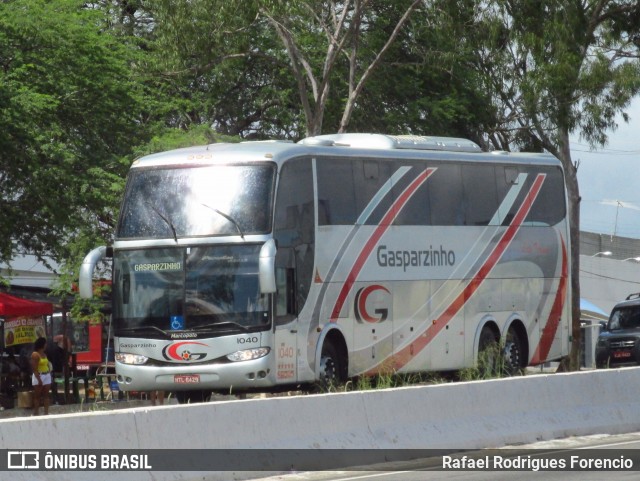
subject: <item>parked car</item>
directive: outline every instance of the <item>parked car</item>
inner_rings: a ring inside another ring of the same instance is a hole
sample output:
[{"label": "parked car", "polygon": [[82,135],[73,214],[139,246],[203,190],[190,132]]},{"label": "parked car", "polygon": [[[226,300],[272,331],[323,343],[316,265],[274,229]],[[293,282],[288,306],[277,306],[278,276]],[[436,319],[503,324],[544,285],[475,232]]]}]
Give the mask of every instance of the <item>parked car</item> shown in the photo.
[{"label": "parked car", "polygon": [[614,306],[605,328],[601,329],[596,347],[596,366],[601,367],[607,367],[627,365],[640,365],[640,292],[630,295],[623,301]]}]

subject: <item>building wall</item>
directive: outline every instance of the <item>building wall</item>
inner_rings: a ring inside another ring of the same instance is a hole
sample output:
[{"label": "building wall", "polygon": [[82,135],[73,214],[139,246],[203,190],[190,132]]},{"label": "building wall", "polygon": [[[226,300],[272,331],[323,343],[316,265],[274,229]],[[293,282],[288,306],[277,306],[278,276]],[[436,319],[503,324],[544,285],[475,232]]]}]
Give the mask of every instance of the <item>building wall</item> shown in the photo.
[{"label": "building wall", "polygon": [[581,297],[588,300],[608,313],[617,302],[626,298],[629,294],[640,292],[640,263],[636,258],[640,259],[640,240],[631,238],[584,232],[580,232],[580,281]]}]

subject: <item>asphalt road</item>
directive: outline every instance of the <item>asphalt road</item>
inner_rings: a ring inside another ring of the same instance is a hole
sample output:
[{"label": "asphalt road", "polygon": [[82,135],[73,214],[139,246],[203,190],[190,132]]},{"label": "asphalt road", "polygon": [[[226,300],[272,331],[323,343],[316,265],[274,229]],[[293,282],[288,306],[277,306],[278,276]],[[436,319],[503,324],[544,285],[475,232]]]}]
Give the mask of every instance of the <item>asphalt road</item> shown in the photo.
[{"label": "asphalt road", "polygon": [[[572,470],[544,470],[534,471],[533,468],[523,470],[491,469],[443,469],[444,456],[440,456],[403,463],[369,466],[362,470],[307,472],[259,478],[263,481],[411,481],[434,480],[474,481],[515,480],[557,480],[594,481],[609,480],[618,481],[640,479],[640,432],[620,435],[596,435],[548,441],[522,446],[508,446],[499,450],[483,450],[470,453],[451,453],[450,464],[455,464],[455,459],[462,463],[462,456],[466,456],[465,461],[469,465],[471,459],[477,460],[489,457],[492,463],[498,455],[504,465],[519,462],[532,466],[550,463],[560,464],[564,461],[566,466],[574,463]],[[606,463],[606,459],[612,460],[619,467],[613,466],[610,470],[598,469],[596,465]]]}]

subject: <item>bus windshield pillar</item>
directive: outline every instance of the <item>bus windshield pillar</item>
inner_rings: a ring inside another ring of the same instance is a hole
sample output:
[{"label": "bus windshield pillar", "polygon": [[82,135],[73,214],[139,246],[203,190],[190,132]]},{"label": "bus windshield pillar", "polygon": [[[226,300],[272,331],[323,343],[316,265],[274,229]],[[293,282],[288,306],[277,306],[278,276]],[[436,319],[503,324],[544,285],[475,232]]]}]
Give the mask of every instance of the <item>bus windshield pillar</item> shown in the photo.
[{"label": "bus windshield pillar", "polygon": [[260,251],[259,258],[259,276],[260,292],[264,294],[276,293],[275,265],[276,247],[274,239],[270,239],[265,242]]}]

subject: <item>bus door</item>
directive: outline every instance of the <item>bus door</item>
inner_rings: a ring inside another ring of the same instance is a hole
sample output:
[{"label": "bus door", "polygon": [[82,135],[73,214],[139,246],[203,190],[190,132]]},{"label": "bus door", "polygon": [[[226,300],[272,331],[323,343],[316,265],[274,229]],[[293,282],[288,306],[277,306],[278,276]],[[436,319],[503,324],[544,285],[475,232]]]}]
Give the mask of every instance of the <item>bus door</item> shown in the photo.
[{"label": "bus door", "polygon": [[277,292],[275,296],[275,337],[273,347],[276,359],[276,383],[292,383],[297,381],[298,348],[304,346],[298,346],[299,314],[304,308],[312,281],[315,246],[315,214],[313,172],[311,158],[304,157],[290,160],[281,167],[274,211],[274,237],[277,246],[276,261],[275,259]]},{"label": "bus door", "polygon": [[298,319],[295,300],[295,268],[276,268],[276,278],[277,292],[275,296],[275,327],[273,348],[275,352],[276,366],[276,383],[281,384],[297,382],[297,355]]}]

